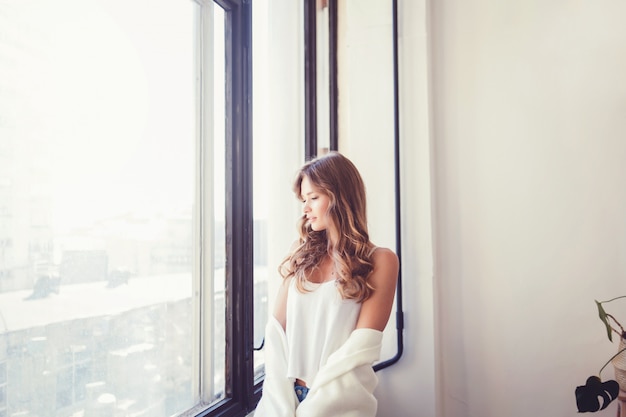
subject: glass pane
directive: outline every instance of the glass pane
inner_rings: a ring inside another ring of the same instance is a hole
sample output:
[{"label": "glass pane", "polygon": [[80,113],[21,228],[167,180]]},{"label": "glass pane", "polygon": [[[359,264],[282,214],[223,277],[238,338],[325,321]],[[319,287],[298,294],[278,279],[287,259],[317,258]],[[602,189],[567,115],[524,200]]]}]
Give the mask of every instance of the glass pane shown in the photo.
[{"label": "glass pane", "polygon": [[226,95],[225,84],[226,80],[225,45],[225,21],[227,14],[220,6],[214,3],[213,32],[213,93],[214,102],[213,129],[213,177],[214,225],[213,260],[214,264],[213,287],[214,291],[213,314],[213,357],[209,359],[212,361],[214,372],[213,386],[210,390],[213,399],[218,400],[224,397],[226,376],[225,355],[226,338],[225,295],[226,240],[225,193],[226,188],[225,177],[225,153],[226,135],[225,131],[226,115]]},{"label": "glass pane", "polygon": [[192,241],[192,209],[194,202],[195,131],[194,126],[194,2],[183,0],[21,0],[0,4],[0,415],[48,416],[129,415],[158,417],[171,415],[194,406],[192,355],[193,318],[191,301]]}]

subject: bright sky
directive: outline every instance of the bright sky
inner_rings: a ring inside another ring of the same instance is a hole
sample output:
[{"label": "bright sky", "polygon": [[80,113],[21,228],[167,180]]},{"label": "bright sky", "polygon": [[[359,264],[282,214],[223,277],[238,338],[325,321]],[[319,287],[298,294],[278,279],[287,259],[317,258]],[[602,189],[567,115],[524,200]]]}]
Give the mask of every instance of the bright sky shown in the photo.
[{"label": "bright sky", "polygon": [[[194,15],[199,6],[191,0],[0,0],[0,113],[0,145],[12,148],[18,160],[30,159],[32,168],[16,162],[13,177],[19,192],[51,196],[53,223],[59,234],[94,220],[126,213],[172,212],[191,208],[193,200],[195,165],[195,134]],[[255,135],[254,164],[255,218],[265,217],[269,186],[263,174],[269,169],[267,153],[276,151],[265,139],[268,135],[264,114],[266,90],[267,3],[257,0],[254,9],[263,11],[254,23],[255,54],[254,113]],[[224,138],[223,110],[224,84],[223,16],[216,6],[214,30],[214,138]],[[211,169],[216,173],[215,218],[224,217],[223,172],[223,141],[217,140],[214,150],[216,157]]]},{"label": "bright sky", "polygon": [[5,96],[6,101],[1,108],[13,108],[12,145],[31,155],[37,172],[29,185],[35,192],[50,193],[53,197],[55,225],[61,229],[97,218],[132,211],[142,212],[157,207],[164,211],[191,207],[194,176],[193,1],[178,1],[179,7],[172,7],[173,0],[141,1],[123,1],[65,0],[52,2],[40,0],[0,0],[0,36],[10,42],[1,42],[0,51],[7,58],[0,72],[5,84],[16,92]]}]

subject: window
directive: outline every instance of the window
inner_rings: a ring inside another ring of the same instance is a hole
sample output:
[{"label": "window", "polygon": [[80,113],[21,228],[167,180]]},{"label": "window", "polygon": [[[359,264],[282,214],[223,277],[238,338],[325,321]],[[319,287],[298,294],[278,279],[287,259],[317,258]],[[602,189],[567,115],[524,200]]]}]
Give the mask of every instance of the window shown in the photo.
[{"label": "window", "polygon": [[269,0],[56,0],[26,0],[0,5],[0,417],[25,414],[56,416],[102,415],[197,416],[243,416],[252,409],[259,397],[263,373],[263,331],[280,278],[276,270],[294,237],[299,204],[291,192],[291,177],[303,160],[303,96],[302,25],[292,16],[302,16],[301,4],[293,1],[278,8]]},{"label": "window", "polygon": [[[209,415],[242,415],[252,410],[259,398],[264,368],[263,344],[265,324],[272,308],[272,300],[281,281],[277,270],[293,239],[299,206],[291,191],[291,176],[303,160],[303,143],[301,139],[302,65],[300,54],[301,36],[299,24],[293,25],[293,15],[302,15],[297,2],[276,7],[276,3],[268,0],[256,0],[252,2],[216,1],[214,9],[213,68],[213,113],[214,173],[213,180],[214,216],[215,236],[224,235],[215,242],[215,248],[224,247],[224,292],[226,311],[225,337],[227,350],[224,355],[226,369],[230,370],[224,387],[226,394],[209,409]],[[218,25],[224,16],[224,38]],[[220,39],[224,39],[223,54]]]},{"label": "window", "polygon": [[[196,111],[195,41],[200,30],[194,23],[207,7],[188,0],[59,0],[54,2],[29,0],[1,3],[0,14],[0,416],[25,415],[72,416],[92,414],[170,416],[193,407],[198,402],[195,336],[198,325],[194,292],[197,273],[194,262],[198,199]],[[223,370],[215,385],[224,384],[224,368],[217,359],[214,368]]]},{"label": "window", "polygon": [[306,92],[306,140],[307,157],[313,157],[331,150],[338,150],[338,122],[337,59],[337,37],[338,5],[336,0],[304,0],[305,30]]},{"label": "window", "polygon": [[[255,103],[251,103],[251,2],[199,0],[57,0],[54,4],[41,0],[26,0],[0,8],[0,339],[0,417],[26,413],[57,416],[80,415],[92,412],[158,416],[185,415],[244,415],[258,401],[264,361],[262,347],[264,327],[278,281],[276,271],[296,225],[283,220],[298,212],[285,172],[293,172],[302,161],[299,129],[301,72],[297,42],[286,46],[271,39],[277,35],[269,23],[270,1],[255,0]],[[295,64],[277,71],[270,56],[284,55],[286,50]],[[259,117],[252,119],[251,104]],[[285,131],[269,130],[275,124]]]},{"label": "window", "polygon": [[[214,305],[209,315],[214,319],[205,321],[214,327],[203,326],[204,335],[200,340],[207,342],[214,338],[214,344],[208,343],[201,356],[205,361],[201,368],[208,373],[201,381],[200,391],[203,401],[213,405],[201,415],[241,415],[253,407],[255,397],[252,354],[253,338],[253,248],[254,227],[252,217],[252,132],[250,99],[251,95],[250,4],[243,1],[214,1],[212,19],[205,28],[212,31],[213,90],[202,97],[204,101],[213,101],[210,139],[213,151],[212,163],[205,167],[213,169],[205,179],[212,184],[212,193],[206,197],[213,202],[203,217],[214,225],[208,227],[213,235],[213,256],[214,270],[212,287],[206,292],[202,305],[205,309],[212,301]],[[210,389],[210,379],[216,380],[221,375],[223,379],[221,386]],[[211,282],[204,274],[202,283]],[[222,360],[221,368],[215,364]],[[213,366],[206,362],[213,359]]]}]

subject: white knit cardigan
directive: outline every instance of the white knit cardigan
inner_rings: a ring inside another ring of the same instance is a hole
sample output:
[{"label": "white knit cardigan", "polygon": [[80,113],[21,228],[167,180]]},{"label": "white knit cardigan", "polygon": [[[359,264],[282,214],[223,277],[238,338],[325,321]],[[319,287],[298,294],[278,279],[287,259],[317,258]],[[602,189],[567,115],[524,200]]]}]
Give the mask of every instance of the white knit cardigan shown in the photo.
[{"label": "white knit cardigan", "polygon": [[283,328],[275,318],[271,317],[266,327],[265,342],[265,378],[262,397],[253,416],[256,417],[376,417],[377,403],[373,393],[378,381],[372,365],[380,356],[382,337],[382,331],[364,328],[354,330],[346,342],[328,358],[327,362],[321,367],[312,383],[306,399],[300,404],[294,392],[294,380],[286,377],[287,365],[287,340]]}]

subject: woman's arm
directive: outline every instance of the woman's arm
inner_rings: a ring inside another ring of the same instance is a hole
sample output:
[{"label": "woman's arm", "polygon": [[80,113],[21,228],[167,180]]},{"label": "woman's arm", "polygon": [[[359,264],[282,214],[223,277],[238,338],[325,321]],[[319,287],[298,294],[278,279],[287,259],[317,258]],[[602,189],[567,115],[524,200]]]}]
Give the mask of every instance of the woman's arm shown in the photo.
[{"label": "woman's arm", "polygon": [[385,248],[377,248],[373,255],[373,260],[374,268],[368,280],[374,289],[373,293],[370,298],[363,302],[357,323],[356,328],[369,328],[383,331],[389,319],[394,299],[399,269],[399,261],[397,255],[389,249]]}]

